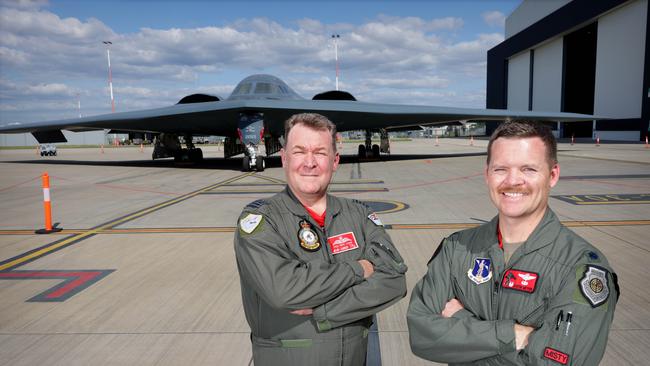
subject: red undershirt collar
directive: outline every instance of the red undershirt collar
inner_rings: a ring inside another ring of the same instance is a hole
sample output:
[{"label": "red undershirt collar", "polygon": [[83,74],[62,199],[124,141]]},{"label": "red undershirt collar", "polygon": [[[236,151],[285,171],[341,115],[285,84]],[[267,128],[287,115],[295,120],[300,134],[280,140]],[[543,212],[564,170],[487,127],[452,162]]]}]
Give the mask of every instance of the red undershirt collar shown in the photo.
[{"label": "red undershirt collar", "polygon": [[314,211],[303,205],[309,214],[316,222],[320,227],[324,227],[325,225],[326,210],[320,215]]}]

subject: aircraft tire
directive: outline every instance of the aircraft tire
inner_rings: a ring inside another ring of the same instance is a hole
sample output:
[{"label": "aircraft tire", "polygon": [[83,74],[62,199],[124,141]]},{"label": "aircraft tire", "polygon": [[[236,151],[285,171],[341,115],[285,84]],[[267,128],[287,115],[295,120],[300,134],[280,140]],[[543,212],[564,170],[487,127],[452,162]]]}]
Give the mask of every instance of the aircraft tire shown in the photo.
[{"label": "aircraft tire", "polygon": [[265,163],[264,158],[265,157],[259,156],[256,161],[256,169],[259,173],[260,172],[264,171],[265,167]]},{"label": "aircraft tire", "polygon": [[247,172],[250,171],[250,157],[246,156],[244,156],[242,163],[242,170],[243,172]]},{"label": "aircraft tire", "polygon": [[375,144],[373,145],[372,146],[372,157],[375,158],[379,158],[380,156],[380,150],[379,145]]},{"label": "aircraft tire", "polygon": [[366,156],[366,150],[365,145],[361,144],[358,147],[358,157],[361,158],[365,158]]}]

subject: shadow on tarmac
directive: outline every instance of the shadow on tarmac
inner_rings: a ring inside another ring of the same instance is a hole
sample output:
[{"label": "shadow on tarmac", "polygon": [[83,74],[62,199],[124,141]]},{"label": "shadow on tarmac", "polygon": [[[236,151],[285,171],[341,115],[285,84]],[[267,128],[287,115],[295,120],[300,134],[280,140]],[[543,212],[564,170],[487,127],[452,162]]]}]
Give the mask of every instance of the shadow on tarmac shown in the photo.
[{"label": "shadow on tarmac", "polygon": [[[134,167],[159,168],[211,169],[230,170],[241,170],[242,162],[242,158],[206,158],[202,161],[197,163],[193,162],[176,162],[172,159],[147,160],[109,161],[60,160],[56,158],[52,159],[29,160],[4,161],[4,163],[29,164],[66,165],[95,166],[111,166]],[[459,157],[484,156],[486,152],[477,152],[475,153],[441,154],[401,154],[385,155],[378,159],[361,159],[354,155],[345,155],[341,156],[340,164],[353,164],[369,162],[386,161],[395,161],[429,159],[433,159]],[[281,161],[279,156],[266,157],[266,168],[272,168],[281,167]]]}]

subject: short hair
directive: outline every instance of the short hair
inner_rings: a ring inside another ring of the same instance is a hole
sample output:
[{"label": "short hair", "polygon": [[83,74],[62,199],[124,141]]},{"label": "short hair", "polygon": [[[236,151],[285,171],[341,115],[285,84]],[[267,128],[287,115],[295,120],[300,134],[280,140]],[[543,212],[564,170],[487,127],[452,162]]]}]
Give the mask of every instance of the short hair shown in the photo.
[{"label": "short hair", "polygon": [[303,113],[299,114],[295,114],[285,121],[284,128],[284,143],[286,146],[290,130],[295,126],[301,124],[313,129],[318,130],[327,131],[331,133],[333,151],[336,152],[336,133],[337,135],[336,125],[324,116],[314,113]]},{"label": "short hair", "polygon": [[551,167],[557,163],[557,142],[550,128],[542,123],[526,120],[515,120],[511,121],[506,121],[498,126],[491,136],[488,144],[487,159],[487,164],[489,165],[491,158],[491,148],[495,140],[499,138],[520,138],[539,137],[543,142],[546,148],[546,153],[547,161]]}]

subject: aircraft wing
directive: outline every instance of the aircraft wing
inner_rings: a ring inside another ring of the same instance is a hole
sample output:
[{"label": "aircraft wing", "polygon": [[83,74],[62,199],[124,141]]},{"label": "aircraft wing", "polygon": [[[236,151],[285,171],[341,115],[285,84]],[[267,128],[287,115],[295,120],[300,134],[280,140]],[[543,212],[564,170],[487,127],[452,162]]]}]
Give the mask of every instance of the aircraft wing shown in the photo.
[{"label": "aircraft wing", "polygon": [[591,120],[597,118],[589,115],[571,113],[477,109],[411,105],[385,104],[335,100],[230,100],[176,105],[154,109],[108,114],[95,116],[35,123],[16,123],[0,126],[0,133],[20,133],[31,132],[41,142],[60,142],[56,139],[63,136],[60,130],[81,131],[107,129],[118,131],[231,136],[235,136],[240,113],[262,113],[269,132],[276,136],[282,134],[284,121],[293,114],[307,112],[315,112],[326,116],[336,124],[339,131],[371,129],[401,129],[412,126],[439,125],[448,124],[460,121],[477,121],[519,119],[566,122]]}]

